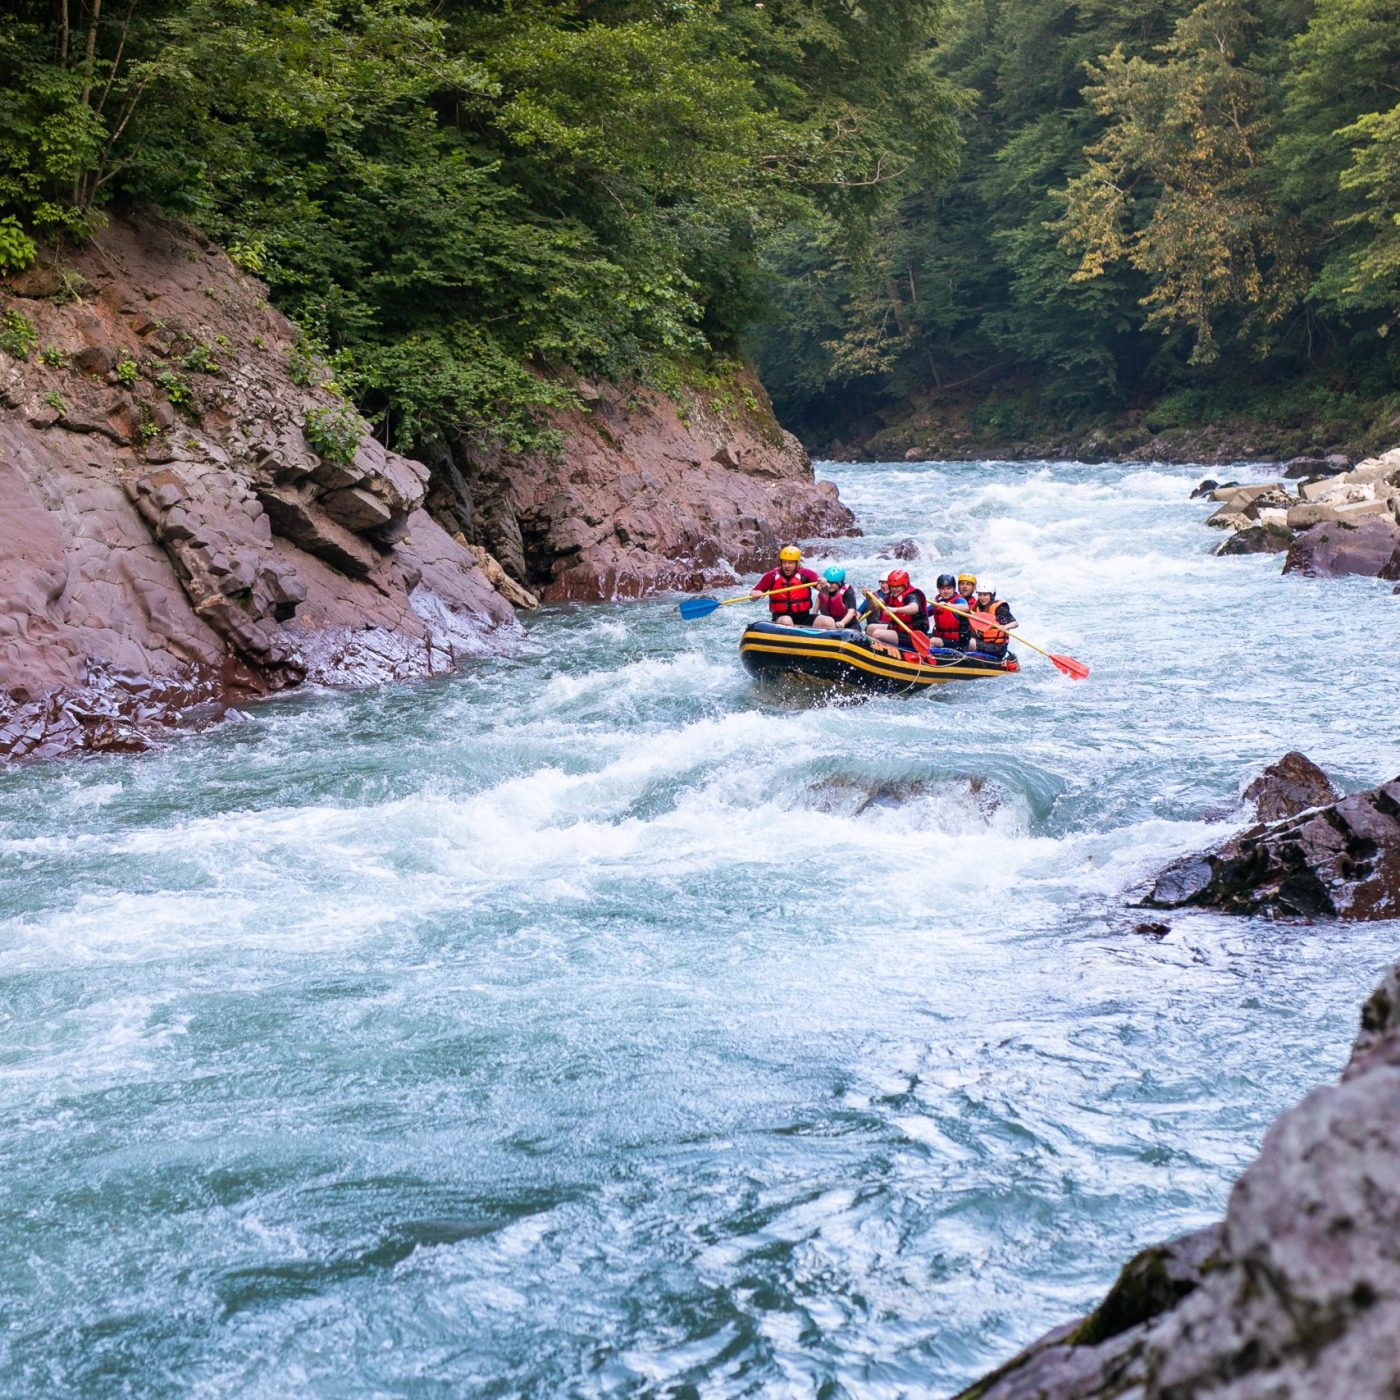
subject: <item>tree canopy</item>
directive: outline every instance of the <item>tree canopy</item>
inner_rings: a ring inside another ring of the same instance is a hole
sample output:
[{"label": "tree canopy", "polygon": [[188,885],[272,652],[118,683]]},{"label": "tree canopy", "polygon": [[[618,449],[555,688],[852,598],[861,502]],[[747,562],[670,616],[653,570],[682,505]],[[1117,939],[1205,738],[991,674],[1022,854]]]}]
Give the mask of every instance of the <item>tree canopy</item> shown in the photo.
[{"label": "tree canopy", "polygon": [[154,201],[201,224],[262,278],[368,415],[401,446],[448,434],[489,434],[517,446],[534,433],[539,408],[567,396],[570,374],[644,378],[660,365],[733,349],[756,304],[758,251],[778,229],[815,225],[857,244],[898,181],[937,171],[954,139],[948,86],[926,63],[933,0],[891,0],[870,8],[834,0],[302,0],[297,6],[237,0],[22,0],[0,36],[0,243],[0,259],[24,257],[24,240],[87,235],[111,200]]},{"label": "tree canopy", "polygon": [[887,411],[960,393],[1010,401],[1059,420],[1199,386],[1230,384],[1238,398],[1304,380],[1378,397],[1395,391],[1396,341],[1389,335],[1400,301],[1400,12],[1379,0],[1182,0],[1147,8],[1106,0],[954,0],[932,56],[934,71],[963,92],[961,164],[952,180],[918,182],[883,217],[872,258],[844,265],[810,232],[773,242],[766,257],[779,313],[754,335],[753,346],[781,414],[818,436],[840,429],[839,413]]}]

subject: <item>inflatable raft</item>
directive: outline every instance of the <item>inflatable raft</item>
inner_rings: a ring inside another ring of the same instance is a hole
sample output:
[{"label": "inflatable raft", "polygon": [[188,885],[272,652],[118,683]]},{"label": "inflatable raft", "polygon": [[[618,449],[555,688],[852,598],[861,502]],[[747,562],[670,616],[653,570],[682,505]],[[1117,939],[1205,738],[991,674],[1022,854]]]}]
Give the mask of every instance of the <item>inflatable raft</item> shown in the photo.
[{"label": "inflatable raft", "polygon": [[756,677],[790,675],[818,681],[847,683],[870,690],[893,692],[920,689],[950,681],[980,679],[1014,673],[1020,669],[1013,655],[1001,660],[975,653],[934,647],[928,659],[873,640],[856,630],[823,630],[757,622],[746,627],[740,642],[740,657],[747,670]]}]

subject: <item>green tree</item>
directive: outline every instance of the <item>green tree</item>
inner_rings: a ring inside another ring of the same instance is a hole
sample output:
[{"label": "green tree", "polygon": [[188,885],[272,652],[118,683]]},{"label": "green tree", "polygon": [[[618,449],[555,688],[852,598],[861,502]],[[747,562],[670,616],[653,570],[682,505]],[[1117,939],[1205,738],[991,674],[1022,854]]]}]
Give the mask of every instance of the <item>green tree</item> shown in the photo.
[{"label": "green tree", "polygon": [[1208,362],[1217,356],[1216,325],[1224,313],[1244,311],[1276,324],[1302,291],[1289,228],[1277,209],[1260,157],[1271,136],[1262,80],[1241,63],[1252,21],[1242,0],[1206,0],[1178,23],[1172,39],[1158,48],[1159,59],[1130,58],[1117,46],[1091,72],[1087,96],[1109,128],[1086,152],[1090,167],[1066,186],[1063,243],[1081,256],[1071,281],[1091,282],[1113,264],[1126,261],[1149,278],[1147,323],[1169,331],[1183,327],[1193,335],[1192,362]]}]

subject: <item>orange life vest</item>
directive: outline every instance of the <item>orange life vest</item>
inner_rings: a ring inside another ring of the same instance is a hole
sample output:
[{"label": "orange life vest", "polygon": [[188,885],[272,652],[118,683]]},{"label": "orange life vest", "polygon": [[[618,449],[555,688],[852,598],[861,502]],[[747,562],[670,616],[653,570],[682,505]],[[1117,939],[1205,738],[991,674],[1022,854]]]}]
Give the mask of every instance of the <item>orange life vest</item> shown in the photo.
[{"label": "orange life vest", "polygon": [[[983,642],[993,645],[999,645],[1010,642],[1010,633],[1002,628],[993,626],[985,630],[977,629],[977,634]],[[995,620],[995,615],[1001,606],[1006,605],[1009,612],[1009,605],[1006,600],[994,599],[989,607],[985,609],[974,603],[972,610],[980,616],[986,616]]]}]

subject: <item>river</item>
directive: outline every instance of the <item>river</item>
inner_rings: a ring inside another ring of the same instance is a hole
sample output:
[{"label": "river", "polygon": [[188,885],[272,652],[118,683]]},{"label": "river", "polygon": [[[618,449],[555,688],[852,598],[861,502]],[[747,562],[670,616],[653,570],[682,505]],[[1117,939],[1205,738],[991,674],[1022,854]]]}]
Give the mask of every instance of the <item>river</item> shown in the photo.
[{"label": "river", "polygon": [[[1397,951],[1399,924],[1303,927],[1176,913],[1165,938],[1141,932],[1124,895],[1161,863],[1242,821],[1241,786],[1265,764],[1297,746],[1354,789],[1400,773],[1393,687],[1400,605],[1378,581],[1280,578],[1278,558],[1214,559],[1190,467],[902,464],[825,466],[868,532],[825,553],[870,582],[893,540],[917,540],[916,582],[971,565],[1012,601],[1026,637],[1093,666],[1078,685],[1026,650],[1021,676],[851,704],[757,692],[736,661],[743,606],[682,624],[672,599],[541,611],[519,657],[434,684],[278,701],[150,755],[12,769],[0,775],[0,1277],[0,1389],[10,1395],[946,1395],[1096,1299],[1135,1248],[1212,1221],[1274,1115],[1342,1066],[1361,998]],[[906,800],[869,802],[870,791],[898,781]]]}]

